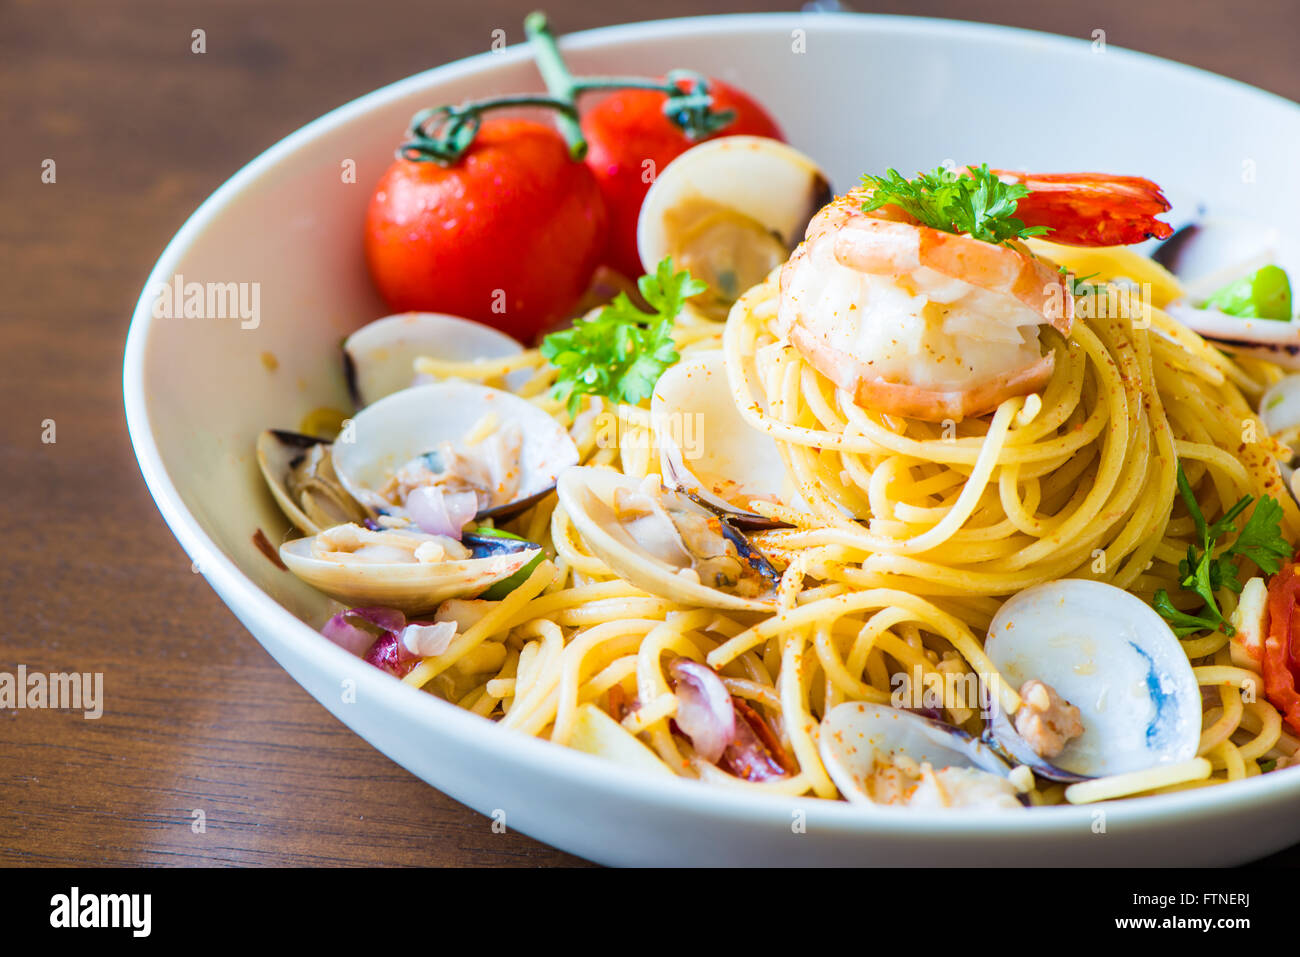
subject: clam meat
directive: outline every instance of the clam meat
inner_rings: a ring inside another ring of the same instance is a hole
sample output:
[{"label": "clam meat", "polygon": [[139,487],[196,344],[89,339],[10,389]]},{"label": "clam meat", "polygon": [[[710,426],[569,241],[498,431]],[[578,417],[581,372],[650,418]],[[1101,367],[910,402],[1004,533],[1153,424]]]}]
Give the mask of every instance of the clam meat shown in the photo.
[{"label": "clam meat", "polygon": [[775,586],[779,579],[769,561],[728,520],[681,493],[662,486],[657,475],[640,480],[605,469],[583,467],[566,470],[557,486],[560,501],[588,548],[617,574],[653,594],[689,605],[744,610],[769,610],[775,606]]}]

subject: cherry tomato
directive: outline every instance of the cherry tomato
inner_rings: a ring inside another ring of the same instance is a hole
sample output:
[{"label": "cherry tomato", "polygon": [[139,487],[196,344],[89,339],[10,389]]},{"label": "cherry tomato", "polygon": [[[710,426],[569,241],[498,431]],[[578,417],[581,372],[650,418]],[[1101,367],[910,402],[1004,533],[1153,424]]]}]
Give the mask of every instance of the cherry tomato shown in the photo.
[{"label": "cherry tomato", "polygon": [[[609,216],[609,248],[605,262],[628,276],[637,277],[644,271],[636,248],[636,226],[641,204],[654,178],[669,162],[701,140],[693,141],[662,112],[666,93],[633,89],[610,94],[584,115],[580,123],[590,146],[586,161],[597,177]],[[715,79],[708,81],[715,111],[734,110],[736,117],[728,126],[705,139],[731,135],[754,135],[784,140],[780,130],[765,110],[746,94]]]},{"label": "cherry tomato", "polygon": [[555,322],[570,316],[601,260],[606,240],[606,213],[596,180],[588,166],[572,160],[560,133],[540,123],[514,119],[486,119],[466,154],[453,166],[399,159],[383,174],[371,198],[365,222],[365,251],[370,273],[382,297],[393,311],[438,311],[477,320],[500,329],[526,343]]}]

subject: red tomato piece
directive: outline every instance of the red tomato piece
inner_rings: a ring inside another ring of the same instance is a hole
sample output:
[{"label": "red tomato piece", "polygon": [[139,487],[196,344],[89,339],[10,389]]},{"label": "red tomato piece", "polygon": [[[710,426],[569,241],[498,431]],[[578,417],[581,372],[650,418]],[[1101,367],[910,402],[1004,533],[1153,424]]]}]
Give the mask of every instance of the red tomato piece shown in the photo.
[{"label": "red tomato piece", "polygon": [[370,273],[382,297],[394,312],[417,310],[443,312],[485,322],[528,344],[550,325],[570,316],[601,260],[606,240],[606,214],[596,179],[585,164],[571,160],[566,143],[557,131],[540,123],[515,119],[486,119],[468,151],[454,167],[399,159],[383,174],[372,195],[365,222],[365,251]]},{"label": "red tomato piece", "polygon": [[1269,582],[1268,593],[1269,624],[1261,663],[1265,694],[1269,701],[1282,712],[1285,721],[1293,731],[1300,733],[1300,694],[1296,689],[1296,657],[1293,650],[1297,647],[1297,628],[1300,624],[1300,617],[1296,613],[1300,595],[1300,572],[1293,561],[1282,568]]},{"label": "red tomato piece", "polygon": [[[596,175],[609,215],[609,247],[605,262],[626,275],[636,277],[644,271],[636,248],[636,227],[641,204],[654,178],[668,163],[701,140],[693,141],[662,111],[667,94],[651,90],[632,89],[611,94],[584,115],[580,124],[590,147],[586,162]],[[754,135],[783,140],[782,133],[770,116],[748,95],[716,79],[708,81],[715,111],[735,110],[735,118],[727,127],[704,139],[733,135]]]}]

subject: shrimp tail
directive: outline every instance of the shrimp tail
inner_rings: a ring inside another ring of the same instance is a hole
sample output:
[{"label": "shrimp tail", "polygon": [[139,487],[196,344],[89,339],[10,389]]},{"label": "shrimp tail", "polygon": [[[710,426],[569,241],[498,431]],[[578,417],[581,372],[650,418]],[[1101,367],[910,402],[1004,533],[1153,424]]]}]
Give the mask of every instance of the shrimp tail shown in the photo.
[{"label": "shrimp tail", "polygon": [[1044,238],[1056,243],[1075,246],[1112,246],[1138,243],[1150,238],[1164,239],[1173,233],[1172,226],[1155,218],[1172,208],[1158,185],[1143,177],[1089,173],[1030,174],[1012,171],[992,170],[1004,182],[1024,184],[1031,192],[1017,202],[1016,216],[1028,226],[1046,226],[1052,230]]}]

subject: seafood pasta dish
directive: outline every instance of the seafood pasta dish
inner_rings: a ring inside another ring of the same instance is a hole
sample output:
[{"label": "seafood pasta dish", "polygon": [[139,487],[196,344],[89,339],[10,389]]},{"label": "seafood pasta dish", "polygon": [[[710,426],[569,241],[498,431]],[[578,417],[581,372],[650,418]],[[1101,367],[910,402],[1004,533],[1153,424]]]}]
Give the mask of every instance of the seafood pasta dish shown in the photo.
[{"label": "seafood pasta dish", "polygon": [[[743,92],[684,70],[658,80],[568,77],[544,25],[530,24],[548,86],[571,99],[552,122],[484,116],[497,107],[547,109],[546,97],[513,97],[422,112],[373,195],[363,231],[369,273],[394,314],[358,327],[324,376],[346,376],[356,409],[320,411],[257,436],[257,458],[269,489],[295,531],[277,551],[287,570],[337,602],[322,635],[403,682],[505,726],[651,775],[687,777],[711,786],[851,801],[870,814],[926,807],[1010,813],[1204,787],[1287,770],[1300,743],[1300,568],[1292,451],[1300,433],[1300,333],[1288,282],[1295,246],[1268,225],[1175,209],[1142,170],[1068,173],[1001,170],[992,156],[918,173],[878,168],[833,187],[817,160],[784,143],[776,123]],[[571,98],[604,87],[607,95],[579,114]]]}]

